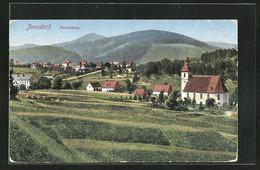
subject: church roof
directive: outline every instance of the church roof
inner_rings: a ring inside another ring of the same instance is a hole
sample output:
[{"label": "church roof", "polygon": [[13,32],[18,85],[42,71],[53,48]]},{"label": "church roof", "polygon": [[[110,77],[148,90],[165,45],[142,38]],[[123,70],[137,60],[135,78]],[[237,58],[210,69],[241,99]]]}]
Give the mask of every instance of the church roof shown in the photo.
[{"label": "church roof", "polygon": [[222,93],[229,92],[229,91],[225,85],[222,79],[218,76],[192,76],[187,83],[184,89],[184,92],[191,92],[208,93]]},{"label": "church roof", "polygon": [[190,67],[185,65],[185,66],[182,67],[181,71],[184,72],[191,71]]}]

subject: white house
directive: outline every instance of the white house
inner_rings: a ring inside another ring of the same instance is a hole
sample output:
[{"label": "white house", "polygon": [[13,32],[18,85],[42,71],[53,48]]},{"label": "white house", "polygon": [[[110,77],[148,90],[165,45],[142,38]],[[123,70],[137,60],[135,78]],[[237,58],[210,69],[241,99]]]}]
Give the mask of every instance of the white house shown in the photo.
[{"label": "white house", "polygon": [[155,85],[153,91],[153,95],[159,95],[161,92],[162,91],[164,95],[169,96],[172,91],[172,89],[170,85]]},{"label": "white house", "polygon": [[221,76],[203,76],[205,75],[196,76],[192,75],[191,70],[189,66],[189,57],[185,57],[185,65],[182,67],[181,72],[181,98],[184,100],[185,97],[189,97],[191,100],[195,99],[197,104],[200,104],[201,101],[203,105],[204,103],[205,105],[207,98],[211,98],[215,99],[216,104],[221,106],[229,103],[229,91],[220,77]]},{"label": "white house", "polygon": [[87,91],[101,91],[101,89],[102,89],[100,84],[97,82],[92,82],[94,83],[89,83],[86,88]]},{"label": "white house", "polygon": [[13,81],[14,85],[18,87],[19,89],[22,84],[25,85],[26,89],[30,89],[29,88],[32,82],[36,82],[37,80],[37,78],[32,74],[13,74],[12,76],[14,80]]},{"label": "white house", "polygon": [[71,64],[70,60],[65,60],[62,65],[63,68],[70,67],[72,66],[72,62]]},{"label": "white house", "polygon": [[105,81],[102,86],[102,91],[107,92],[114,91],[118,90],[121,86],[119,82],[115,81]]}]

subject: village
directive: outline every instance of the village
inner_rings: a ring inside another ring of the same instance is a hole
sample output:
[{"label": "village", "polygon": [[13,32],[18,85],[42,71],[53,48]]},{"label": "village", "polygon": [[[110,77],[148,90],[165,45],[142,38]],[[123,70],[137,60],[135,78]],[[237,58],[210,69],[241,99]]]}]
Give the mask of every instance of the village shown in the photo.
[{"label": "village", "polygon": [[[35,62],[30,65],[30,69],[36,69],[45,71],[45,75],[43,76],[49,85],[49,87],[39,87],[39,76],[38,78],[33,74],[24,74],[17,73],[12,75],[14,86],[21,90],[29,90],[51,88],[56,80],[58,78],[60,79],[60,83],[59,87],[52,87],[54,89],[68,89],[74,87],[77,89],[82,85],[82,80],[80,81],[80,76],[84,76],[90,74],[101,74],[104,80],[102,84],[95,81],[88,82],[83,88],[87,91],[92,92],[113,92],[119,95],[123,93],[128,93],[134,96],[130,99],[136,100],[151,101],[153,107],[159,107],[164,108],[160,105],[165,102],[166,107],[179,110],[188,110],[188,106],[192,104],[197,104],[202,109],[202,105],[213,106],[223,106],[229,105],[229,91],[222,80],[220,76],[201,75],[193,75],[189,63],[189,57],[185,57],[184,64],[181,69],[180,84],[180,91],[168,84],[155,84],[152,91],[147,89],[146,86],[137,86],[136,83],[128,79],[124,79],[124,87],[119,81],[113,80],[105,80],[113,77],[111,73],[105,79],[105,69],[111,72],[112,68],[116,70],[117,76],[121,76],[124,69],[125,77],[131,72],[130,79],[139,79],[136,74],[133,74],[132,68],[134,64],[133,62],[118,62],[102,63],[104,62],[95,63],[83,61],[73,64],[70,60],[66,60],[61,64],[52,64],[49,62],[42,64]],[[55,77],[50,72],[53,68],[62,72],[66,71],[66,73],[82,73],[72,77],[61,79],[57,73]],[[174,98],[171,100],[177,101],[179,95],[179,103],[179,107],[173,106],[172,101],[165,101],[169,98]],[[22,67],[26,66],[17,61],[12,65],[15,67]],[[71,79],[78,80],[73,86],[67,81]],[[170,96],[172,92],[176,92],[171,97]]]}]

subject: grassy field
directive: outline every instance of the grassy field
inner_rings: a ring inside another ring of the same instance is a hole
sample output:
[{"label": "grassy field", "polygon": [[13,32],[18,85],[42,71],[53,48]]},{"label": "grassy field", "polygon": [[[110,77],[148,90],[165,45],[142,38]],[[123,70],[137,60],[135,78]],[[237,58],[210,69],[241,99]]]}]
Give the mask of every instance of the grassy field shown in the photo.
[{"label": "grassy field", "polygon": [[[171,161],[176,162],[195,161],[199,162],[210,161],[230,161],[236,159],[237,151],[237,116],[214,115],[189,111],[185,112],[165,110],[148,107],[147,102],[127,101],[129,102],[111,101],[111,98],[118,97],[130,97],[126,94],[118,94],[95,92],[88,92],[80,90],[38,90],[31,92],[19,92],[19,96],[17,101],[10,101],[10,156],[13,161],[20,162],[31,162],[35,163],[46,162],[110,162],[160,161],[165,162]],[[30,99],[25,97],[30,96],[39,99]],[[47,97],[44,101],[42,97]]]}]

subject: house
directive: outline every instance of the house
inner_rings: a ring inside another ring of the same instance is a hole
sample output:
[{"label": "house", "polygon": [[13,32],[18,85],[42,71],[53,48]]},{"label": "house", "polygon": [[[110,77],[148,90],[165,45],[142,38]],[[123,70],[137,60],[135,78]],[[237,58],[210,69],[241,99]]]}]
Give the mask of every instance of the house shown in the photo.
[{"label": "house", "polygon": [[49,71],[45,73],[44,77],[45,77],[51,80],[55,77],[53,76]]},{"label": "house", "polygon": [[103,62],[99,62],[101,63],[96,63],[96,67],[97,69],[102,68],[103,64]]},{"label": "house", "polygon": [[197,75],[199,76],[192,75],[191,69],[189,66],[189,57],[185,57],[185,65],[182,67],[181,72],[181,98],[184,100],[185,97],[188,97],[192,99],[192,100],[195,99],[197,104],[201,104],[199,103],[205,104],[207,99],[211,98],[215,99],[216,103],[221,106],[229,103],[229,90],[228,90],[220,76],[211,76]]},{"label": "house", "polygon": [[102,86],[102,91],[106,92],[115,91],[121,88],[121,86],[119,82],[115,81],[105,81]]},{"label": "house", "polygon": [[14,66],[21,66],[21,64],[18,60],[17,62],[14,62]]},{"label": "house", "polygon": [[118,67],[125,68],[126,66],[126,64],[122,62],[120,62],[121,63],[118,63],[117,67],[120,68]]},{"label": "house", "polygon": [[125,67],[127,68],[132,67],[133,63],[134,62],[129,62],[127,63],[126,63]]},{"label": "house", "polygon": [[86,61],[81,61],[83,62],[79,62],[76,66],[76,67],[75,71],[80,72],[84,72],[88,71],[87,66],[88,65]]},{"label": "house", "polygon": [[147,96],[149,96],[149,92],[145,89],[136,89],[134,93],[135,96],[142,96],[143,98]]},{"label": "house", "polygon": [[91,82],[93,83],[89,83],[86,88],[87,91],[101,91],[102,90],[101,85],[97,82]]},{"label": "house", "polygon": [[35,62],[31,64],[31,68],[34,69],[40,68],[41,66],[42,65],[37,62]]},{"label": "house", "polygon": [[71,64],[70,60],[65,60],[62,65],[63,68],[70,67],[72,66],[72,62]]},{"label": "house", "polygon": [[19,89],[22,84],[25,85],[26,89],[30,89],[29,88],[31,84],[31,83],[36,82],[37,82],[37,78],[32,74],[13,74],[12,77],[13,77],[13,81],[14,85],[18,87]]},{"label": "house", "polygon": [[43,67],[50,68],[52,67],[52,64],[49,62],[47,62],[43,64]]},{"label": "house", "polygon": [[164,95],[169,96],[172,91],[171,85],[155,85],[154,89],[153,90],[153,95],[159,95],[161,92],[162,91]]},{"label": "house", "polygon": [[54,64],[53,67],[57,68],[61,68],[62,66],[62,64]]}]

